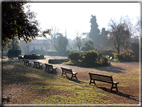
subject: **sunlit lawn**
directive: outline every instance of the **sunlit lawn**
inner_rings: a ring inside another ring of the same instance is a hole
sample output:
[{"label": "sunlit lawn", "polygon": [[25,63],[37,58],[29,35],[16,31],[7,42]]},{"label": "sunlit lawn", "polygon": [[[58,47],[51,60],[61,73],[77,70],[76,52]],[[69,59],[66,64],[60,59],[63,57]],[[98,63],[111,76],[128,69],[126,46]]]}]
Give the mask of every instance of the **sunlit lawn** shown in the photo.
[{"label": "sunlit lawn", "polygon": [[[93,85],[88,85],[89,81],[85,80],[80,80],[83,82],[81,83],[80,83],[73,81],[69,79],[64,76],[57,75],[49,73],[46,72],[46,71],[33,68],[29,66],[25,66],[22,61],[12,60],[13,61],[7,60],[3,60],[2,78],[3,80],[3,87],[6,85],[15,84],[19,85],[17,84],[23,85],[25,86],[30,84],[30,89],[26,90],[25,89],[25,93],[31,93],[26,95],[28,95],[33,98],[33,101],[26,101],[29,105],[30,103],[39,104],[112,104],[116,103],[109,99],[110,96],[113,96],[113,93],[110,93],[108,97],[108,95],[107,92],[105,92],[99,88]],[[133,70],[129,72],[125,72],[123,73],[121,77],[118,77],[119,74],[115,74],[111,73],[114,75],[115,80],[121,80],[118,82],[122,83],[117,86],[125,87],[129,87],[129,84],[125,85],[125,81],[126,83],[129,78],[132,81],[139,80],[139,78],[132,78],[134,77],[130,76],[134,74]],[[126,77],[126,73],[127,73],[128,77]],[[134,75],[138,75],[138,73],[134,73],[136,74]]]}]

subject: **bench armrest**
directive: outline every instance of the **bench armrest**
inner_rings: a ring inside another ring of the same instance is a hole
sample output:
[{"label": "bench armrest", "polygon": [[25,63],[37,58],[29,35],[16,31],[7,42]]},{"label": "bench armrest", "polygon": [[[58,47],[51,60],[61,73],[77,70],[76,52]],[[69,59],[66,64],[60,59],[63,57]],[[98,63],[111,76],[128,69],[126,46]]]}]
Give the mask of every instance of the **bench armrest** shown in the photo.
[{"label": "bench armrest", "polygon": [[53,67],[53,69],[58,69],[55,67]]},{"label": "bench armrest", "polygon": [[76,72],[71,72],[74,74],[79,74]]}]

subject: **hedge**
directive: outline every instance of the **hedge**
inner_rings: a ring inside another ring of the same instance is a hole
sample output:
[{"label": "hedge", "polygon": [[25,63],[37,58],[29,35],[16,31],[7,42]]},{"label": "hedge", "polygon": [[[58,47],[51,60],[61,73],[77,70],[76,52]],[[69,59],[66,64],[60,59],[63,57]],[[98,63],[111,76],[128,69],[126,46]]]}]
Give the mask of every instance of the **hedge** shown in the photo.
[{"label": "hedge", "polygon": [[30,55],[24,55],[24,58],[27,59],[44,59],[44,55],[36,54],[32,54]]},{"label": "hedge", "polygon": [[9,50],[7,55],[13,57],[19,57],[17,56],[21,55],[21,50],[17,50],[11,49]]}]

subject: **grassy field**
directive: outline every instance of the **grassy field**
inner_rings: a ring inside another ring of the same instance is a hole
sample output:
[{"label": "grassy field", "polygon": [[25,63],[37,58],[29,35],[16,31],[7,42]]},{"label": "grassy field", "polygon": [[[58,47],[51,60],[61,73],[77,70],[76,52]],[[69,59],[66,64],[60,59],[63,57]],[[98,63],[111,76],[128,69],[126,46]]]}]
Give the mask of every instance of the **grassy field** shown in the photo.
[{"label": "grassy field", "polygon": [[[117,92],[113,91],[111,94],[109,88],[106,89],[102,86],[106,86],[110,87],[111,85],[100,82],[100,84],[104,84],[99,86],[91,85],[87,84],[90,82],[87,80],[79,80],[82,82],[80,82],[76,80],[71,80],[67,77],[49,73],[43,70],[32,68],[34,67],[26,66],[22,62],[17,60],[8,60],[4,59],[2,64],[4,65],[2,67],[3,97],[8,97],[9,95],[10,99],[10,103],[3,102],[6,104],[119,104],[128,104],[127,100],[134,100],[134,102],[128,102],[131,104],[138,104],[138,102],[135,97],[134,99],[126,98],[131,96],[127,93]],[[115,74],[113,77],[117,80],[121,80],[121,84],[117,86],[123,89],[132,89],[131,85],[137,88],[138,88],[139,79],[138,75],[139,75],[138,69],[134,69],[136,70],[135,74],[133,70],[128,72],[121,73],[121,77],[119,77]],[[119,101],[122,97],[127,101]],[[119,100],[115,97],[121,98]]]}]

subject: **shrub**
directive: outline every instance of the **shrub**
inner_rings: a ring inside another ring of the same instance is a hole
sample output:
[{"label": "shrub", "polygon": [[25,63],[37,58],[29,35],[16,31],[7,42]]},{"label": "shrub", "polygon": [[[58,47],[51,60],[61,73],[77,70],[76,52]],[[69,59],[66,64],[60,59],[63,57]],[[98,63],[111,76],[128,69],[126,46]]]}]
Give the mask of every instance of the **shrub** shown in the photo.
[{"label": "shrub", "polygon": [[107,51],[100,52],[104,55],[108,55],[112,57],[113,60],[115,57],[113,53],[115,51],[109,50]]},{"label": "shrub", "polygon": [[110,65],[109,59],[107,57],[103,56],[101,56],[101,63],[99,64],[104,65]]},{"label": "shrub", "polygon": [[124,60],[124,56],[123,58],[122,54],[117,54],[116,57],[116,59],[120,60]]},{"label": "shrub", "polygon": [[71,51],[68,56],[69,61],[70,60],[77,61],[80,59],[80,53],[75,51]]},{"label": "shrub", "polygon": [[67,59],[49,59],[48,63],[57,64],[61,63],[66,62],[69,60]]},{"label": "shrub", "polygon": [[11,49],[9,50],[7,55],[13,57],[19,57],[17,56],[21,55],[21,50],[17,50]]},{"label": "shrub", "polygon": [[134,52],[132,50],[128,49],[127,50],[121,53],[116,55],[116,57],[118,60],[125,61],[133,61],[135,56],[134,57]]},{"label": "shrub", "polygon": [[44,59],[44,55],[36,54],[32,54],[30,55],[24,55],[24,58],[27,59]]},{"label": "shrub", "polygon": [[95,50],[91,50],[89,51],[85,51],[82,55],[82,62],[85,63],[91,64],[95,63],[98,56],[98,52],[94,51]]}]

